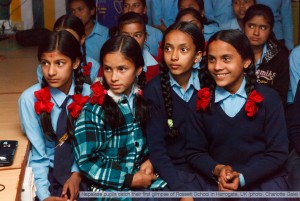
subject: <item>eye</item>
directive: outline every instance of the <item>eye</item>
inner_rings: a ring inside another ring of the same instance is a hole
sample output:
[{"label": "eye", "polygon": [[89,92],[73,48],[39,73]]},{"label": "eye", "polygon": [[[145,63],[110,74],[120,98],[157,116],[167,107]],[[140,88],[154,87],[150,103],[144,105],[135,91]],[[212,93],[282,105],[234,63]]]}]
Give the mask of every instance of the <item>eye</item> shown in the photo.
[{"label": "eye", "polygon": [[110,72],[111,70],[111,68],[106,66],[104,66],[103,69],[105,72]]},{"label": "eye", "polygon": [[65,63],[61,61],[57,61],[56,64],[60,67],[64,66]]},{"label": "eye", "polygon": [[223,59],[224,62],[226,63],[231,61],[231,58],[228,56],[224,56]]},{"label": "eye", "polygon": [[188,52],[189,49],[185,47],[183,47],[182,46],[181,51],[184,53]]},{"label": "eye", "polygon": [[165,46],[164,50],[165,52],[169,52],[173,49],[169,46]]},{"label": "eye", "polygon": [[124,4],[124,8],[128,8],[130,6],[128,4]]},{"label": "eye", "polygon": [[216,60],[214,57],[210,56],[208,56],[208,62],[210,63],[214,63]]},{"label": "eye", "polygon": [[252,24],[248,24],[248,26],[250,29],[254,29],[255,27],[256,26]]},{"label": "eye", "polygon": [[262,30],[266,30],[267,28],[267,26],[260,26],[261,31]]},{"label": "eye", "polygon": [[134,4],[133,6],[136,8],[137,8],[141,5],[139,4]]},{"label": "eye", "polygon": [[127,70],[124,66],[120,66],[119,68],[118,66],[118,70],[122,72],[125,72]]},{"label": "eye", "polygon": [[50,64],[46,61],[43,60],[40,62],[42,66],[45,66]]},{"label": "eye", "polygon": [[140,38],[144,35],[141,33],[137,33],[139,34],[135,34],[134,37],[136,38]]}]

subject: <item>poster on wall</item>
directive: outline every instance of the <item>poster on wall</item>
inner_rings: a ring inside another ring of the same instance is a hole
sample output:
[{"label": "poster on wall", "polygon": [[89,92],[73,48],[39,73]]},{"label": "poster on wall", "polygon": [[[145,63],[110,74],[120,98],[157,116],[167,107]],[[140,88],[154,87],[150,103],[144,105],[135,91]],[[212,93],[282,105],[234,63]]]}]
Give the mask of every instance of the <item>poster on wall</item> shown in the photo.
[{"label": "poster on wall", "polygon": [[123,0],[96,0],[97,12],[97,19],[99,23],[109,28],[110,28],[117,25],[118,18],[120,14],[121,14],[123,10],[122,11],[123,4]]}]

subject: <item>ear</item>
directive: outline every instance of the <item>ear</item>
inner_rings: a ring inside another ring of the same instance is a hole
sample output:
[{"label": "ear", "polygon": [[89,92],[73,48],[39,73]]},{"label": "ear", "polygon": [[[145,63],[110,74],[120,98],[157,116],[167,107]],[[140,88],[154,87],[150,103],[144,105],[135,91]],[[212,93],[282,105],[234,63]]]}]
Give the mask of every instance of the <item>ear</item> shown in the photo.
[{"label": "ear", "polygon": [[244,62],[244,67],[243,65],[244,69],[247,69],[251,64],[251,60],[250,59],[246,59]]},{"label": "ear", "polygon": [[80,59],[78,58],[76,58],[75,62],[73,64],[73,68],[74,70],[78,68],[80,64]]},{"label": "ear", "polygon": [[201,59],[203,54],[202,51],[197,51],[199,52],[196,52],[194,63],[198,63]]},{"label": "ear", "polygon": [[137,69],[136,73],[136,77],[137,77],[142,73],[143,67],[141,66]]},{"label": "ear", "polygon": [[96,13],[96,8],[93,8],[91,11],[91,15],[94,16]]},{"label": "ear", "polygon": [[143,12],[143,14],[146,14],[147,12],[147,6],[145,6]]}]

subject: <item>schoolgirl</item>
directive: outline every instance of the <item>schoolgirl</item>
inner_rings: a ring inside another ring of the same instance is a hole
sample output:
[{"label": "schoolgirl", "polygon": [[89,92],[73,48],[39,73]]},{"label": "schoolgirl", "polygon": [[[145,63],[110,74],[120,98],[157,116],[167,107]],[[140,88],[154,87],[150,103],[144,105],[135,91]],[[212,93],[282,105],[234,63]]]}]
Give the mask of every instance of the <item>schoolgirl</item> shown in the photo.
[{"label": "schoolgirl", "polygon": [[143,19],[139,14],[132,12],[128,12],[123,15],[119,18],[118,29],[118,34],[121,35],[127,35],[133,37],[139,44],[142,50],[144,60],[145,64],[143,67],[143,71],[145,72],[146,80],[147,82],[159,74],[159,67],[158,63],[145,46],[145,42],[147,39],[147,35],[145,23]]},{"label": "schoolgirl", "polygon": [[193,64],[199,62],[202,56],[202,52],[204,48],[204,38],[200,30],[193,23],[185,22],[179,22],[170,26],[165,32],[162,43],[163,47],[163,59],[160,65],[160,75],[155,78],[148,83],[145,89],[145,97],[154,104],[154,109],[151,110],[151,117],[147,124],[147,138],[150,155],[150,160],[160,176],[167,182],[167,186],[164,190],[177,191],[190,191],[201,190],[197,177],[192,169],[186,161],[185,152],[186,141],[184,136],[189,134],[183,129],[186,122],[186,115],[190,108],[195,109],[196,94],[200,87],[199,80],[199,74],[198,69],[193,68]]},{"label": "schoolgirl", "polygon": [[248,9],[243,20],[244,27],[244,31],[251,43],[255,58],[256,70],[257,81],[262,84],[266,85],[276,90],[281,97],[282,101],[285,107],[287,102],[287,98],[289,83],[289,62],[288,58],[289,54],[288,50],[278,42],[274,35],[273,31],[274,21],[274,17],[271,9],[267,6],[260,4],[255,4]]},{"label": "schoolgirl", "polygon": [[207,64],[200,80],[201,88],[198,92],[196,101],[197,111],[189,113],[186,126],[187,138],[187,158],[191,166],[204,177],[205,191],[233,191],[237,190],[250,191],[282,191],[289,190],[285,179],[286,173],[284,169],[284,164],[288,155],[288,140],[283,106],[277,93],[268,87],[256,83],[254,57],[250,42],[242,32],[235,30],[225,30],[217,33],[209,40],[207,48]]},{"label": "schoolgirl", "polygon": [[88,56],[99,62],[99,59],[100,51],[103,45],[109,37],[108,28],[104,26],[99,24],[95,19],[96,11],[96,6],[94,0],[69,0],[70,8],[71,13],[78,17],[82,22],[84,24],[85,30],[86,40],[85,38],[86,48],[86,52]]},{"label": "schoolgirl", "polygon": [[[198,20],[196,21],[202,21],[203,27],[203,34],[206,42],[208,41],[211,36],[215,33],[220,30],[220,28],[218,24],[216,22],[207,20],[206,16],[205,18],[204,1],[202,0],[178,0],[178,7],[179,13],[178,13],[176,18],[176,22],[181,18],[184,16],[186,16],[186,17],[190,14],[190,18],[192,14],[192,16]],[[190,13],[185,12],[180,12],[188,8],[192,8],[199,12],[202,19],[200,19],[198,14],[192,13],[191,11],[187,11]]]},{"label": "schoolgirl", "polygon": [[124,0],[123,7],[123,11],[124,13],[133,12],[140,14],[144,19],[146,24],[147,39],[145,42],[145,46],[153,56],[157,56],[158,52],[159,43],[161,42],[163,36],[161,31],[160,30],[149,25],[148,26],[147,14],[147,6],[151,6],[150,5],[146,5],[146,0]]},{"label": "schoolgirl", "polygon": [[[80,65],[82,58],[79,42],[72,34],[65,30],[56,32],[52,32],[46,35],[41,42],[38,48],[38,58],[41,65],[44,78],[42,82],[34,85],[24,91],[18,100],[21,124],[23,129],[31,143],[31,154],[29,164],[33,171],[37,193],[38,200],[48,201],[53,200],[64,200],[68,199],[73,200],[77,199],[79,192],[79,185],[81,181],[81,175],[72,153],[71,142],[73,139],[73,123],[88,97],[90,93],[89,85],[84,84]],[[68,104],[68,111],[65,109]]]},{"label": "schoolgirl", "polygon": [[106,42],[101,50],[100,59],[104,70],[103,85],[100,81],[94,83],[91,87],[93,93],[79,117],[78,121],[76,122],[74,148],[75,157],[80,168],[89,179],[95,183],[91,190],[120,191],[125,191],[137,189],[158,189],[165,186],[165,182],[155,175],[153,168],[148,158],[148,149],[146,145],[146,137],[144,132],[145,126],[149,113],[148,103],[144,99],[142,90],[145,82],[144,72],[142,70],[144,63],[141,49],[136,40],[128,36],[121,35],[113,37]]},{"label": "schoolgirl", "polygon": [[[82,54],[83,58],[82,66],[82,74],[83,72],[85,82],[89,84],[93,83],[98,75],[100,65],[98,62],[87,55],[86,54],[85,37],[85,33],[84,26],[79,18],[73,15],[64,15],[59,18],[56,21],[54,25],[54,31],[59,31],[63,29],[67,30],[68,31],[78,40],[81,45]],[[43,77],[41,65],[39,65],[37,69],[37,73],[38,81],[41,82]]]}]

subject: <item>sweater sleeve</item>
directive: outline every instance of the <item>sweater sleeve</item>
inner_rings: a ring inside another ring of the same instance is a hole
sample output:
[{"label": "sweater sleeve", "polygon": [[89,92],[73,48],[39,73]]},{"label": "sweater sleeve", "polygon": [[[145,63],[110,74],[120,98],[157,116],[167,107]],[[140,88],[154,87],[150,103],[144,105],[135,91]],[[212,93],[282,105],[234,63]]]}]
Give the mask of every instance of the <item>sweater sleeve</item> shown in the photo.
[{"label": "sweater sleeve", "polygon": [[187,159],[188,161],[191,165],[198,173],[202,174],[208,178],[213,179],[212,174],[212,172],[214,168],[218,163],[210,156],[209,151],[209,144],[206,136],[205,135],[205,128],[203,124],[203,122],[201,118],[201,112],[191,111],[188,115],[188,120],[187,118],[188,123],[186,125],[186,130],[188,134],[186,138],[187,138],[187,144],[186,153]]},{"label": "sweater sleeve", "polygon": [[287,159],[288,155],[288,139],[283,106],[278,97],[276,93],[274,95],[264,99],[264,104],[266,105],[265,110],[265,118],[264,129],[265,151],[263,156],[258,160],[254,161],[246,167],[240,171],[243,175],[245,179],[246,187],[253,184],[268,178],[270,178],[275,174],[279,172],[284,168],[284,164]]},{"label": "sweater sleeve", "polygon": [[291,142],[293,147],[298,154],[300,154],[300,83],[299,81],[297,89],[294,103],[288,111],[289,121],[287,122],[288,124],[289,133],[290,141]]}]

